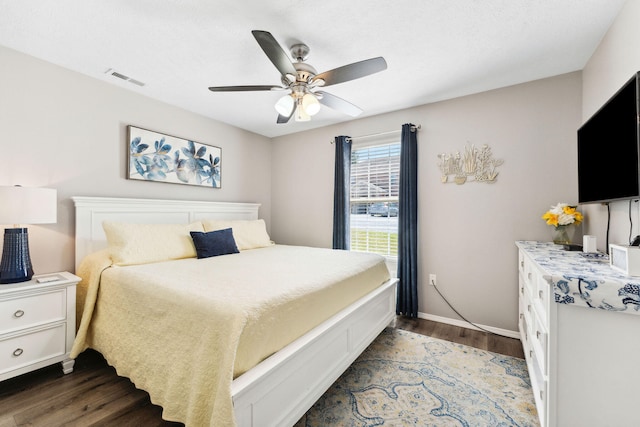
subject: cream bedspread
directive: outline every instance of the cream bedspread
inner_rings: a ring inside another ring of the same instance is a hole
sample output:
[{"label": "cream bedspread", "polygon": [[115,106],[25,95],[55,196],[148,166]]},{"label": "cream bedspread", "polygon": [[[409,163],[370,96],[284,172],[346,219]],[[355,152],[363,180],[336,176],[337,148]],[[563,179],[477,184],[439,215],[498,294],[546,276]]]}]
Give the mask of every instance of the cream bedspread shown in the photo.
[{"label": "cream bedspread", "polygon": [[128,377],[139,387],[149,392],[152,402],[163,407],[163,418],[182,422],[189,426],[220,426],[235,425],[231,389],[233,379],[386,281],[389,275],[383,258],[375,255],[315,248],[278,245],[229,255],[199,260],[195,258],[124,267],[113,267],[105,251],[88,256],[77,272],[83,279],[79,288],[79,295],[86,298],[81,322],[72,352],[72,358],[88,347],[99,350],[119,374]]}]

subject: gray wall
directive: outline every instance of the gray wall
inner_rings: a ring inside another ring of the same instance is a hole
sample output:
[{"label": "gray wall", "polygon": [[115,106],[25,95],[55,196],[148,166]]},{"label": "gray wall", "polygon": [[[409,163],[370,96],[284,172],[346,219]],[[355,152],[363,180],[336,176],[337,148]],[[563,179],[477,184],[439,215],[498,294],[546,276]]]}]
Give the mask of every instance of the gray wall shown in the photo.
[{"label": "gray wall", "polygon": [[[640,70],[640,27],[638,23],[640,19],[640,0],[629,0],[624,7],[583,70],[583,100],[582,117],[584,122],[596,111],[635,73]],[[585,214],[585,232],[597,236],[598,248],[602,251],[606,251],[607,206],[597,204],[583,205],[583,210]],[[611,210],[610,243],[626,245],[628,241],[630,228],[629,217],[629,201],[624,201],[610,203]],[[631,203],[633,225],[632,236],[640,234],[640,226],[639,203]]]},{"label": "gray wall", "polygon": [[[2,133],[1,152],[0,185],[16,185],[57,188],[58,192],[58,224],[29,226],[30,247],[35,273],[74,269],[74,218],[72,196],[106,196],[249,202],[261,202],[260,215],[269,223],[271,211],[270,160],[271,152],[269,139],[151,99],[135,93],[65,69],[0,46],[0,129]],[[216,146],[222,147],[222,189],[215,189],[182,185],[126,180],[127,151],[126,126],[130,124]]]},{"label": "gray wall", "polygon": [[[512,331],[517,330],[517,261],[514,240],[551,240],[551,230],[540,217],[551,205],[561,201],[575,202],[577,192],[575,131],[581,120],[581,76],[578,72],[501,89],[273,139],[272,160],[272,236],[278,243],[331,247],[334,148],[330,141],[337,135],[358,136],[399,129],[403,123],[411,122],[423,126],[418,135],[419,195],[419,259],[420,313],[456,319],[457,317],[427,283],[428,273],[437,273],[439,287],[457,309],[474,322]],[[505,160],[495,184],[468,183],[463,185],[441,184],[436,154],[463,150],[466,143],[477,145],[489,144],[495,157]]]}]

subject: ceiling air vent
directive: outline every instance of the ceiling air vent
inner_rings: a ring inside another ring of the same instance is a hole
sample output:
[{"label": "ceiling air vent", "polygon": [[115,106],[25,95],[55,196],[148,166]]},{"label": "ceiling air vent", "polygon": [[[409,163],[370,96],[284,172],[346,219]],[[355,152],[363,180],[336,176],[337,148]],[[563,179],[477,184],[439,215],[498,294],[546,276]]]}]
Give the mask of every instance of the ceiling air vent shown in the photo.
[{"label": "ceiling air vent", "polygon": [[129,82],[136,85],[143,87],[146,84],[142,82],[131,78],[112,69],[108,69],[105,73],[106,74]]}]

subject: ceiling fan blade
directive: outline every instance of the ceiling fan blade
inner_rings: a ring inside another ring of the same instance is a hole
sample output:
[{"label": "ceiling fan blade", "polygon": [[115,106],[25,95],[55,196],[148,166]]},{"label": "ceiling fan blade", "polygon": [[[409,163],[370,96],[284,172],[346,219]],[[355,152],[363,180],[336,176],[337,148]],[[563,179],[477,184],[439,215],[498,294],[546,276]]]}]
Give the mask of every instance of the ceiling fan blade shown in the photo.
[{"label": "ceiling fan blade", "polygon": [[231,92],[254,91],[266,91],[286,89],[278,86],[268,85],[246,85],[244,86],[223,86],[209,87],[209,90],[213,92]]},{"label": "ceiling fan blade", "polygon": [[293,107],[289,116],[279,114],[277,120],[277,124],[286,124],[294,114],[296,110],[296,104],[294,103]]},{"label": "ceiling fan blade", "polygon": [[281,47],[272,35],[272,34],[266,31],[254,30],[251,32],[258,43],[267,56],[279,71],[283,75],[290,74],[294,76],[296,75],[296,70],[293,65],[286,52]]},{"label": "ceiling fan blade", "polygon": [[324,92],[317,91],[315,94],[318,95],[318,99],[320,103],[328,107],[354,117],[360,115],[363,111],[363,110],[351,103],[343,99],[331,94]]},{"label": "ceiling fan blade", "polygon": [[323,87],[352,80],[359,78],[385,70],[388,67],[386,61],[381,57],[376,57],[336,68],[332,70],[326,71],[317,75],[313,78],[313,82],[320,80],[324,81]]}]

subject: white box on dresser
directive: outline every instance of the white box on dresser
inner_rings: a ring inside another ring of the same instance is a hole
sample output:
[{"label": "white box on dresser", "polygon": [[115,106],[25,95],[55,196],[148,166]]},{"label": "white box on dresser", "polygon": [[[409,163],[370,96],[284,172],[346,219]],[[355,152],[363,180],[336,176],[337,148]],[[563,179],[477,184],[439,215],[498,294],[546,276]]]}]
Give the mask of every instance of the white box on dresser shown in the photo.
[{"label": "white box on dresser", "polygon": [[[73,371],[74,360],[68,357],[75,337],[75,318],[76,286],[80,278],[68,272],[60,272],[35,276],[32,280],[14,284],[0,285],[0,381],[60,362],[64,373],[69,373]],[[44,278],[49,281],[38,282]]]},{"label": "white box on dresser", "polygon": [[640,416],[632,410],[638,403],[637,386],[640,382],[640,371],[634,367],[640,351],[640,280],[622,274],[610,268],[608,260],[576,252],[563,251],[562,246],[549,243],[517,242],[519,250],[519,329],[542,427],[586,426],[640,426]]}]

